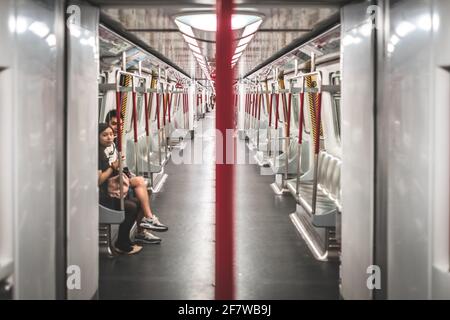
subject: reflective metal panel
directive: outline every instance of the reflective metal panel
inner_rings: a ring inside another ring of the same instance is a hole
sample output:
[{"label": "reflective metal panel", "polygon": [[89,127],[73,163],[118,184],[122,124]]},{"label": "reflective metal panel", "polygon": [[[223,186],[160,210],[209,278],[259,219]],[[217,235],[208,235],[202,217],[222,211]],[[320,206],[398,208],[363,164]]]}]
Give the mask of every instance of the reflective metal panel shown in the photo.
[{"label": "reflective metal panel", "polygon": [[389,21],[386,32],[384,72],[384,100],[381,107],[383,114],[379,122],[379,129],[387,133],[384,141],[378,141],[384,146],[379,150],[384,153],[387,178],[385,187],[388,193],[386,209],[388,216],[388,299],[430,299],[429,283],[430,271],[430,225],[429,221],[431,204],[430,189],[430,165],[432,158],[430,144],[432,137],[431,117],[432,113],[431,104],[430,86],[432,78],[430,73],[431,53],[431,26],[420,25],[421,19],[431,19],[430,1],[416,0],[391,2],[388,9]]},{"label": "reflective metal panel", "polygon": [[13,271],[13,213],[13,171],[12,169],[14,161],[13,156],[13,126],[12,128],[13,114],[10,107],[13,106],[13,74],[11,70],[13,62],[13,56],[8,49],[13,47],[12,38],[13,34],[12,29],[8,24],[14,21],[14,7],[12,1],[2,1],[0,4],[0,113],[3,119],[0,129],[0,136],[2,140],[2,155],[0,158],[0,168],[4,168],[0,182],[0,281],[9,277]]},{"label": "reflective metal panel", "polygon": [[341,276],[343,280],[342,285],[342,294],[345,299],[371,299],[371,292],[366,286],[368,276],[367,269],[372,263],[373,215],[373,201],[374,189],[373,185],[374,169],[374,83],[372,31],[369,25],[369,32],[363,32],[361,28],[367,20],[366,12],[367,3],[344,6],[342,14],[342,152],[342,241],[342,257]]},{"label": "reflective metal panel", "polygon": [[56,265],[63,257],[54,255],[58,245],[56,235],[57,215],[64,215],[64,211],[58,209],[62,196],[59,183],[60,171],[62,166],[60,154],[62,146],[59,142],[63,121],[62,112],[63,92],[62,88],[63,64],[62,53],[59,49],[62,42],[61,33],[64,26],[57,18],[63,16],[58,2],[21,0],[14,2],[16,6],[16,21],[21,21],[16,31],[15,54],[16,59],[14,68],[15,78],[14,84],[16,97],[14,109],[15,182],[14,186],[15,220],[15,280],[14,297],[22,299],[55,299],[56,276],[64,277],[57,273]]},{"label": "reflective metal panel", "polygon": [[98,136],[98,74],[99,66],[98,43],[98,9],[90,6],[78,4],[81,10],[81,26],[71,25],[68,37],[68,60],[67,81],[68,85],[67,126],[67,186],[68,190],[67,199],[67,266],[77,266],[81,272],[81,289],[76,289],[67,288],[67,299],[92,299],[98,287],[98,190],[97,186]]},{"label": "reflective metal panel", "polygon": [[449,148],[450,144],[450,52],[450,44],[448,37],[450,30],[450,20],[445,18],[450,15],[450,2],[446,0],[438,0],[433,2],[433,29],[435,33],[433,47],[434,59],[436,74],[435,73],[434,93],[435,101],[434,108],[436,111],[434,119],[435,123],[434,156],[434,173],[433,224],[433,268],[432,299],[450,299],[450,205],[448,196],[450,193],[450,152]]}]

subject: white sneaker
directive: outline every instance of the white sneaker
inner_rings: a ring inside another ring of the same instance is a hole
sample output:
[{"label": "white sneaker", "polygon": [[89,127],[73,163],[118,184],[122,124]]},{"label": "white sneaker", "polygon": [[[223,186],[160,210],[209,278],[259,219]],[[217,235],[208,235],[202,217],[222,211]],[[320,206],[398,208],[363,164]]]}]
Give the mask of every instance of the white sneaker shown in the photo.
[{"label": "white sneaker", "polygon": [[161,243],[161,239],[153,234],[146,230],[144,230],[141,232],[136,234],[135,237],[135,242],[142,244],[157,244]]},{"label": "white sneaker", "polygon": [[167,231],[168,229],[168,227],[160,222],[157,216],[153,215],[154,216],[150,219],[145,217],[141,220],[140,227],[151,230],[161,232]]}]

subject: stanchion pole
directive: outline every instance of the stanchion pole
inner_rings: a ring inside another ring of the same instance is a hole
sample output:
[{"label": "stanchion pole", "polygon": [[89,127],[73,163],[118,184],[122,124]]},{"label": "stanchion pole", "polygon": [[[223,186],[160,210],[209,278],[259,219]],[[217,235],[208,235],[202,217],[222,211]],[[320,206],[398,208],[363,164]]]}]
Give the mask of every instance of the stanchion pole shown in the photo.
[{"label": "stanchion pole", "polygon": [[[234,146],[234,138],[230,138],[226,133],[227,129],[232,131],[234,120],[234,112],[232,112],[233,92],[233,77],[231,65],[233,37],[231,25],[233,6],[233,0],[217,0],[216,5],[217,18],[216,49],[216,61],[217,65],[216,76],[217,109],[216,122],[217,135],[222,134],[223,139],[216,137],[216,148],[218,157],[216,163],[216,200],[215,209],[216,213],[215,272],[215,296],[216,300],[235,299],[234,250],[234,164],[227,164],[226,153],[229,146]],[[223,146],[219,145],[223,140]]]}]

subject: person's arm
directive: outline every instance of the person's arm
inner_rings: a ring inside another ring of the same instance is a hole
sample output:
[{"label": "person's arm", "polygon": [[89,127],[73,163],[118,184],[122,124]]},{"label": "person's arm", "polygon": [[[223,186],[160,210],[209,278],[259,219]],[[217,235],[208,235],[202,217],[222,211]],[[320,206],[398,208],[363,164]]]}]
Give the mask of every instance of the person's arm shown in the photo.
[{"label": "person's arm", "polygon": [[98,184],[99,186],[103,184],[112,174],[113,173],[113,169],[112,167],[108,167],[105,171],[98,171]]}]

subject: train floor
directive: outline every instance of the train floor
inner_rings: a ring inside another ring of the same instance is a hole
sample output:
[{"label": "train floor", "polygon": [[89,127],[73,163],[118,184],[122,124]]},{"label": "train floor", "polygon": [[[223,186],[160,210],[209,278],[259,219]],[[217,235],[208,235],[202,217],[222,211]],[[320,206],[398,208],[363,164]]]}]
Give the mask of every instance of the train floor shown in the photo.
[{"label": "train floor", "polygon": [[[152,196],[152,209],[170,229],[164,233],[154,233],[164,239],[160,245],[146,245],[138,255],[110,258],[100,257],[99,299],[168,299],[172,300],[214,299],[214,189],[215,169],[212,156],[214,151],[214,114],[209,112],[196,129],[195,139],[202,139],[203,147],[203,164],[177,164],[169,163],[166,168],[166,172],[169,176],[161,192]],[[291,196],[275,196],[269,184],[273,182],[272,176],[260,176],[255,165],[237,165],[236,172],[237,185],[236,218],[236,298],[254,300],[339,299],[338,280],[338,264],[333,262],[318,262],[314,258],[292,224],[289,216],[295,209],[295,202]],[[183,152],[192,151],[192,141]]]}]

